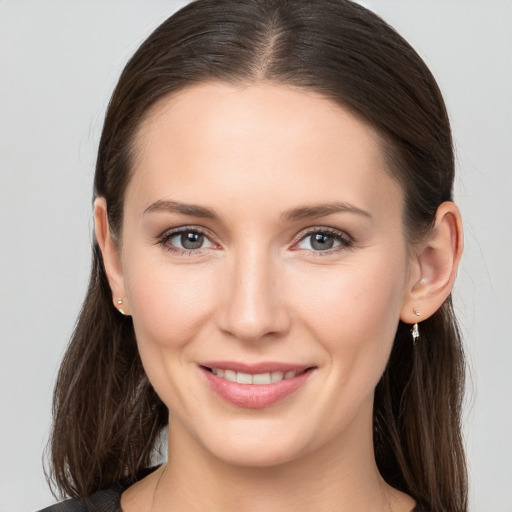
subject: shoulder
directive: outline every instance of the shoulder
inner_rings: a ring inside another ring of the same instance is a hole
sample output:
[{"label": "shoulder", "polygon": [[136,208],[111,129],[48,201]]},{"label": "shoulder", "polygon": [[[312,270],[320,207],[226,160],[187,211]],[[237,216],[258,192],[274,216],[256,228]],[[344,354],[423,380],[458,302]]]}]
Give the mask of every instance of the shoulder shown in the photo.
[{"label": "shoulder", "polygon": [[[120,483],[107,489],[100,490],[91,495],[86,498],[73,498],[48,507],[41,510],[38,512],[122,512],[120,503],[121,499],[121,495],[128,486],[128,484],[124,485]],[[161,465],[141,469],[137,474],[136,481],[139,481],[157,470]]]},{"label": "shoulder", "polygon": [[73,498],[51,506],[44,509],[38,512],[121,512],[120,501],[122,490],[121,486],[115,486],[105,490],[98,491],[87,498]]}]

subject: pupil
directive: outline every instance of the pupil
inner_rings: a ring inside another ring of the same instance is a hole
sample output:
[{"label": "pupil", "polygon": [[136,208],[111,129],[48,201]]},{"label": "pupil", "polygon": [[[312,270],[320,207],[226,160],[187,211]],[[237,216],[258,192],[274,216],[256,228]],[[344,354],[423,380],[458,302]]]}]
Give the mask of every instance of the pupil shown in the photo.
[{"label": "pupil", "polygon": [[326,250],[332,248],[334,244],[334,240],[332,236],[320,233],[316,233],[313,237],[312,244],[313,249],[320,250]]},{"label": "pupil", "polygon": [[186,249],[196,249],[201,247],[203,243],[204,238],[202,234],[191,232],[186,232],[181,235],[181,242],[182,246]]}]

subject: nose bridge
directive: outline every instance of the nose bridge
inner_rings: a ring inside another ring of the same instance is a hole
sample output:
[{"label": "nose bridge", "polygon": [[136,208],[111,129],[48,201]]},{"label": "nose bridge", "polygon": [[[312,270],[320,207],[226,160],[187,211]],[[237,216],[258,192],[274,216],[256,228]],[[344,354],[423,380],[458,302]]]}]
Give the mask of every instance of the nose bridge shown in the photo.
[{"label": "nose bridge", "polygon": [[279,334],[286,330],[288,325],[286,312],[283,307],[279,291],[279,280],[278,263],[269,250],[254,244],[242,247],[232,255],[232,260],[229,265],[226,294],[223,309],[220,313],[220,328],[241,340],[250,341],[256,341],[268,334]]}]

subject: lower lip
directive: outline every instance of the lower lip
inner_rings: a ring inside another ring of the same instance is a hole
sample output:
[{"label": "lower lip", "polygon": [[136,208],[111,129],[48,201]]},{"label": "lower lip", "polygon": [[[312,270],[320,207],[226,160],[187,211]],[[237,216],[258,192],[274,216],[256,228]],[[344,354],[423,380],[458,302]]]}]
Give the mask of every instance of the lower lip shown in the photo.
[{"label": "lower lip", "polygon": [[269,384],[241,384],[229,381],[223,378],[217,376],[203,367],[200,368],[205,376],[210,387],[215,392],[222,398],[232,404],[240,407],[256,409],[271,406],[297,390],[303,385],[313,372],[313,369],[309,369],[302,373],[292,378]]}]

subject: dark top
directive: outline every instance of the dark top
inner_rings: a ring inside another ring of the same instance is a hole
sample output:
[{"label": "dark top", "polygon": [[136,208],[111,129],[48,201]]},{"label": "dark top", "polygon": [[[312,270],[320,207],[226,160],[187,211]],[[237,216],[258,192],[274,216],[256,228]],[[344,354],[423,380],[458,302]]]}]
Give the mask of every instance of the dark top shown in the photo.
[{"label": "dark top", "polygon": [[[87,498],[73,498],[51,506],[44,509],[38,512],[122,512],[120,504],[121,494],[126,489],[119,485],[117,485],[108,489],[99,491]],[[410,512],[427,512],[426,509],[418,505]]]},{"label": "dark top", "polygon": [[87,498],[73,498],[48,507],[39,512],[122,512],[120,501],[121,495],[124,490],[121,486],[115,486],[108,489],[99,491]]}]

